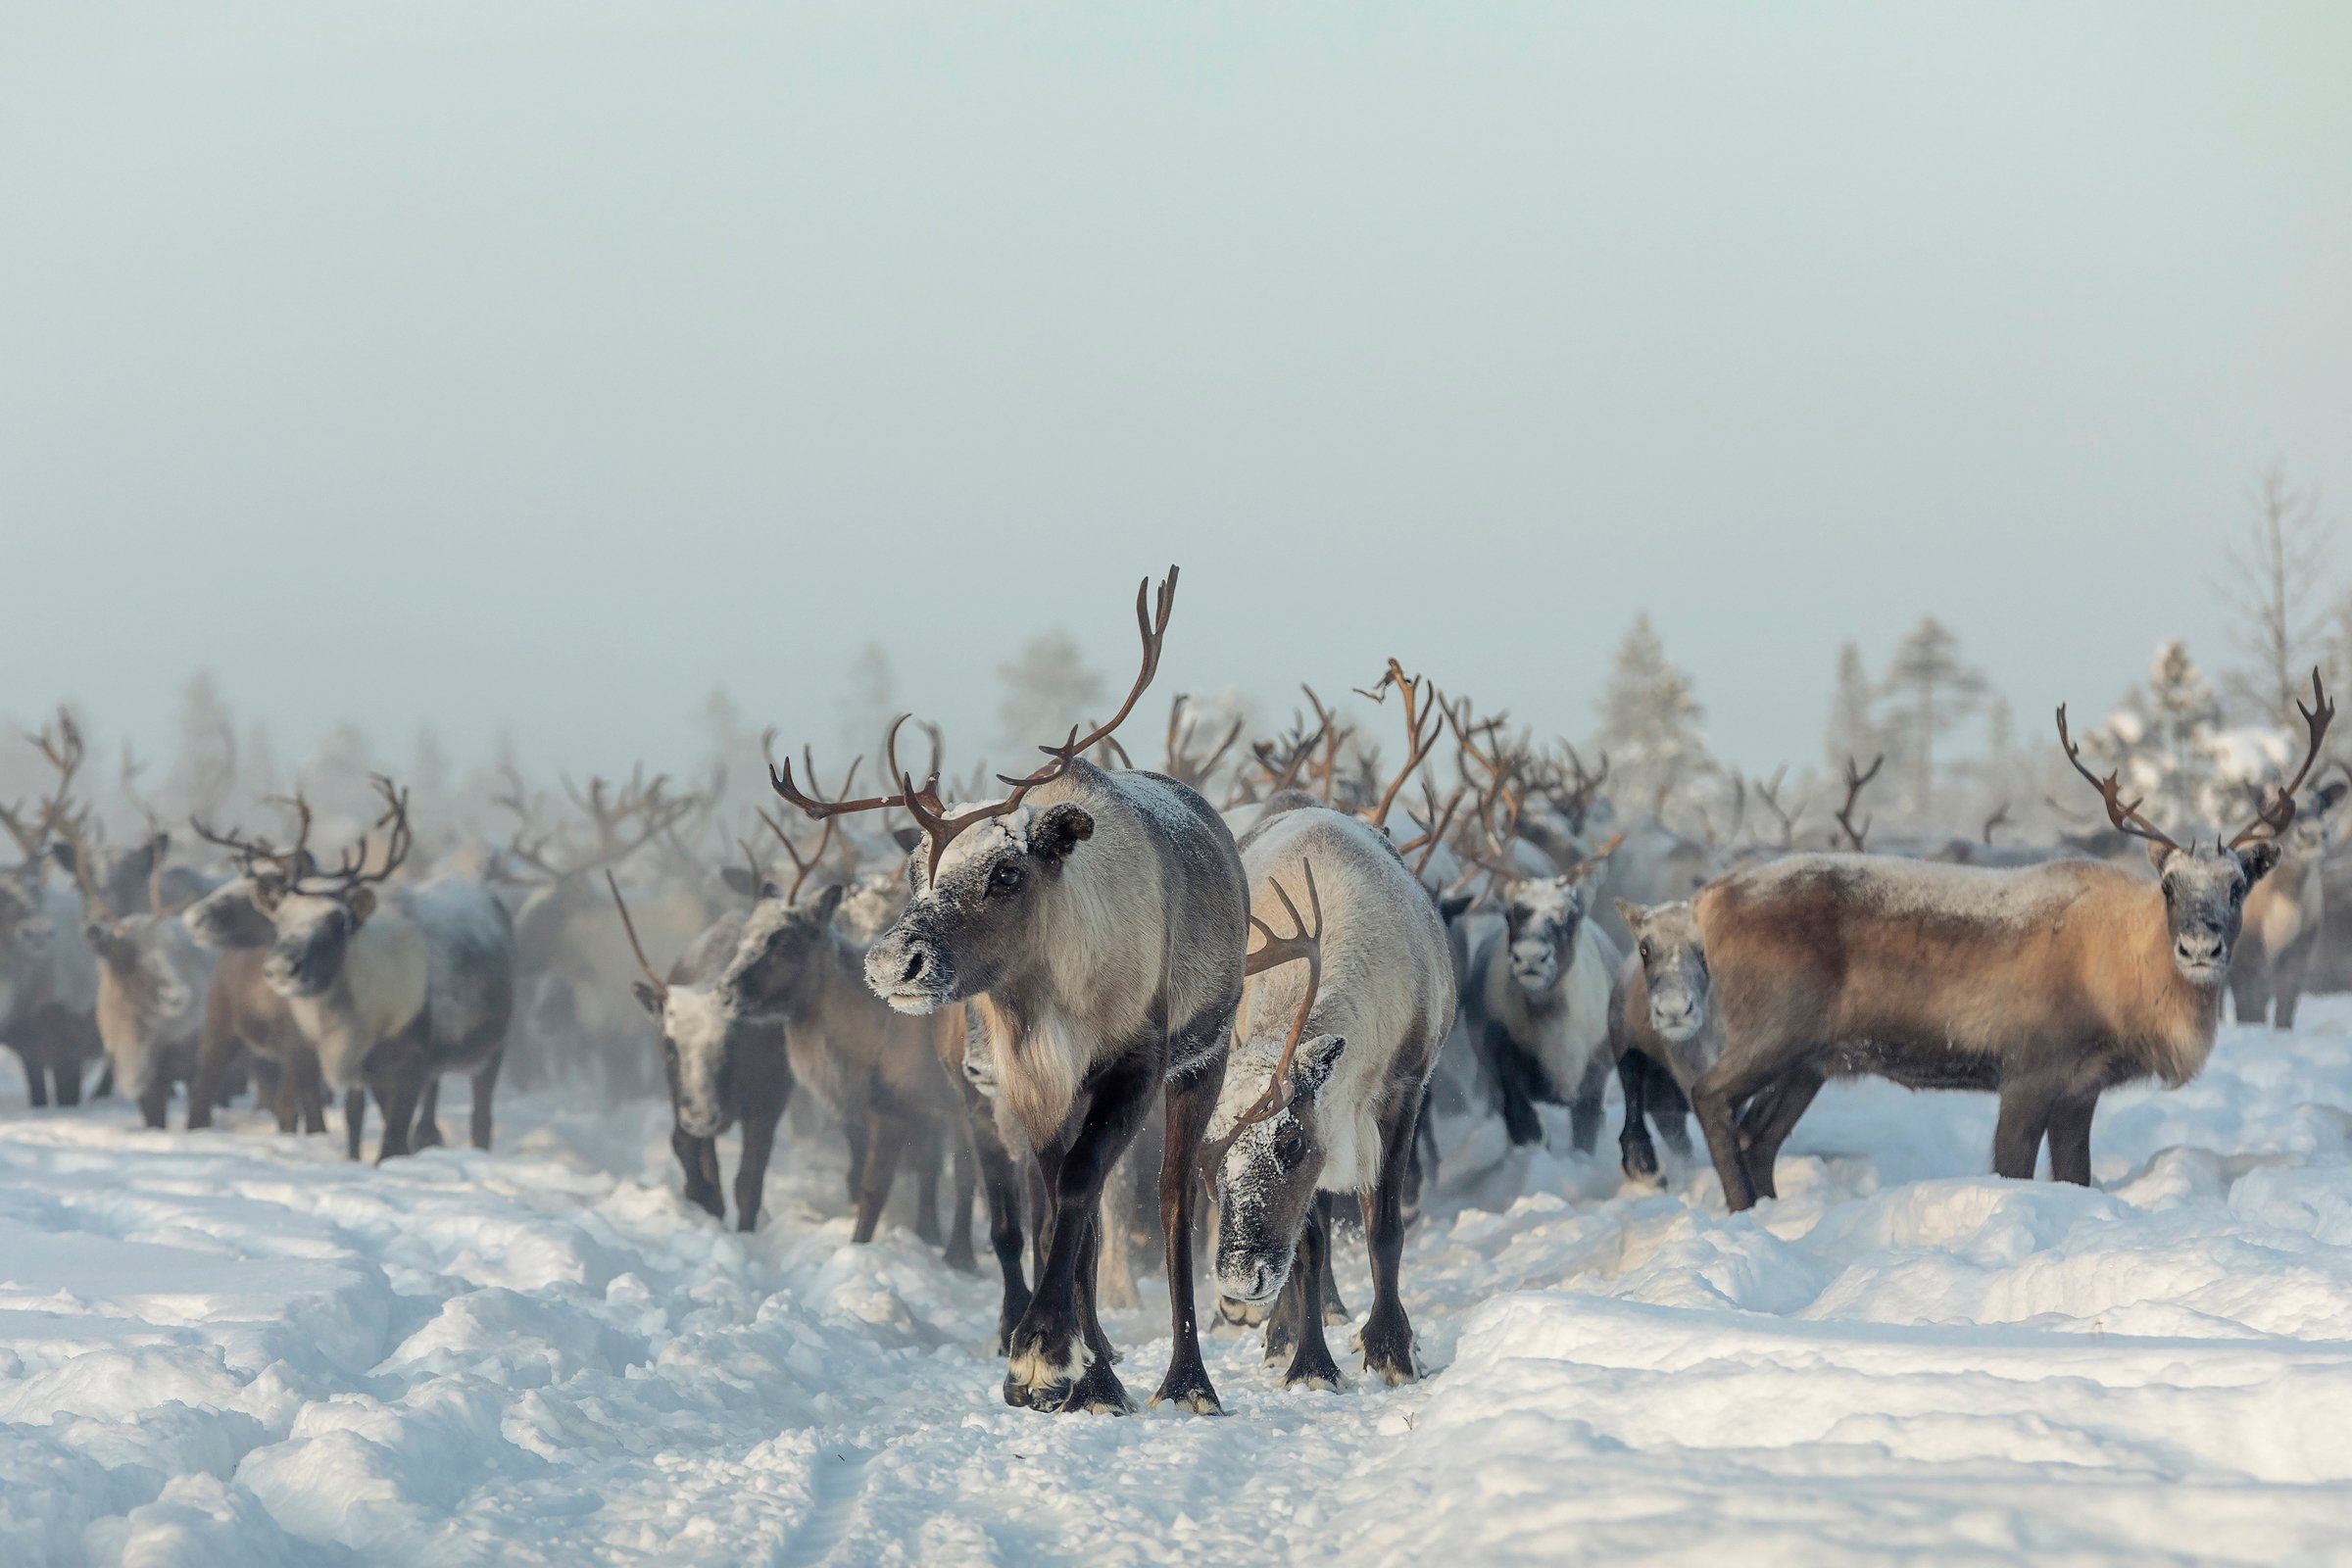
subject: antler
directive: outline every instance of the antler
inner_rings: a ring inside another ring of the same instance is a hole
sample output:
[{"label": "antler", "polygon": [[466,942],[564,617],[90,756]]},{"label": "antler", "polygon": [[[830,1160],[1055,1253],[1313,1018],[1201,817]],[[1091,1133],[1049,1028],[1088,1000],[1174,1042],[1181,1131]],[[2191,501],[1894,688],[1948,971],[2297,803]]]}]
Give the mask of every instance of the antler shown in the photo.
[{"label": "antler", "polygon": [[1807,803],[1799,799],[1793,810],[1783,808],[1780,798],[1780,792],[1787,773],[1787,764],[1783,763],[1769,781],[1758,780],[1756,788],[1758,797],[1779,821],[1781,826],[1781,847],[1785,849],[1794,847],[1796,818],[1801,817]]},{"label": "antler", "polygon": [[648,959],[612,869],[608,866],[604,872],[632,950],[649,983],[660,997],[666,998],[668,986],[655,970]]},{"label": "antler", "polygon": [[[1852,812],[1864,788],[1877,777],[1886,759],[1883,753],[1878,755],[1868,770],[1860,770],[1851,756],[1845,761],[1846,796],[1843,804],[1835,813],[1836,820],[1855,853],[1863,850],[1867,833],[1875,818],[1866,818],[1858,829],[1852,821]],[[2064,724],[2062,709],[2060,722],[2063,735]]]},{"label": "antler", "polygon": [[2071,740],[2066,717],[2066,705],[2060,704],[2056,712],[2057,729],[2063,750],[2074,768],[2099,792],[2113,827],[2119,831],[2177,850],[2181,848],[2139,812],[2140,801],[2126,803],[2121,800],[2120,773],[2112,772],[2102,781],[2081,760],[2079,746]]},{"label": "antler", "polygon": [[936,791],[937,766],[920,789],[900,766],[895,754],[895,738],[908,715],[894,720],[886,741],[887,761],[901,791],[896,795],[845,802],[828,802],[801,791],[793,780],[789,761],[770,767],[771,785],[779,796],[813,819],[895,807],[906,808],[927,834],[930,843],[928,874],[935,878],[946,848],[956,836],[980,822],[1011,813],[1031,790],[1063,776],[1083,753],[1107,740],[1132,711],[1156,672],[1179,572],[1172,564],[1152,603],[1148,576],[1139,585],[1135,611],[1143,643],[1141,669],[1127,697],[1109,720],[1081,735],[1076,725],[1061,744],[1039,747],[1051,760],[1041,768],[1020,778],[997,775],[1012,792],[1006,799],[950,818]]},{"label": "antler", "polygon": [[2307,728],[2307,756],[2291,779],[2278,791],[2271,804],[2259,811],[2255,820],[2229,842],[2228,848],[2234,850],[2261,839],[2277,839],[2293,823],[2297,809],[2294,795],[2320,757],[2326,734],[2336,710],[2325,691],[2316,665],[2312,677],[2314,696],[2312,705],[2296,704]]},{"label": "antler", "polygon": [[[389,880],[407,858],[415,841],[409,818],[409,793],[383,774],[371,774],[370,783],[386,807],[370,828],[388,828],[383,864],[375,870],[368,870],[369,834],[364,832],[357,843],[342,853],[334,871],[320,878],[331,885],[323,891],[332,896],[342,897],[364,886],[381,884]],[[303,834],[308,839],[308,808],[296,798],[304,815]]]},{"label": "antler", "polygon": [[1396,846],[1400,858],[1419,850],[1419,858],[1411,863],[1410,868],[1416,879],[1424,872],[1444,839],[1462,801],[1469,792],[1466,782],[1457,784],[1441,808],[1426,778],[1423,785],[1427,812],[1424,830],[1414,838]]},{"label": "antler", "polygon": [[1599,753],[1599,766],[1596,772],[1588,771],[1575,748],[1563,739],[1561,743],[1575,776],[1574,787],[1552,791],[1553,802],[1567,820],[1572,831],[1581,834],[1600,787],[1608,778],[1610,763],[1606,751]]},{"label": "antler", "polygon": [[1289,936],[1279,934],[1252,912],[1249,923],[1265,938],[1261,945],[1245,956],[1245,974],[1250,977],[1289,962],[1305,961],[1308,973],[1300,1004],[1271,1075],[1261,1093],[1221,1137],[1204,1143],[1200,1155],[1212,1192],[1225,1154],[1244,1129],[1278,1113],[1287,1103],[1288,1075],[1316,999],[1322,970],[1323,916],[1311,861],[1300,861],[1314,926],[1310,932],[1297,906],[1278,878],[1269,876],[1269,887],[1288,913],[1293,929]]},{"label": "antler", "polygon": [[2004,800],[1996,809],[1986,817],[1982,829],[1982,842],[1989,846],[1993,843],[1995,830],[2010,821],[2010,801]]},{"label": "antler", "polygon": [[[801,889],[831,847],[838,826],[830,816],[825,818],[814,850],[805,857],[780,824],[760,808],[757,813],[781,844],[795,864],[797,874],[785,896],[787,905],[795,902]],[[843,786],[845,794],[852,786],[862,758],[854,760]]]},{"label": "antler", "polygon": [[1186,694],[1178,694],[1172,702],[1164,747],[1166,772],[1178,781],[1197,787],[1208,779],[1240,737],[1244,726],[1243,718],[1237,716],[1222,740],[1203,759],[1191,753],[1184,742],[1189,739],[1189,727],[1184,721],[1192,700]]},{"label": "antler", "polygon": [[[1419,675],[1407,676],[1396,659],[1392,657],[1380,681],[1370,691],[1357,691],[1375,703],[1385,703],[1386,692],[1393,686],[1402,694],[1402,711],[1407,739],[1406,762],[1392,779],[1372,809],[1357,813],[1373,826],[1385,828],[1387,815],[1403,784],[1421,768],[1445,727],[1445,702],[1436,687]],[[1426,728],[1419,722],[1425,694],[1432,708]]]}]

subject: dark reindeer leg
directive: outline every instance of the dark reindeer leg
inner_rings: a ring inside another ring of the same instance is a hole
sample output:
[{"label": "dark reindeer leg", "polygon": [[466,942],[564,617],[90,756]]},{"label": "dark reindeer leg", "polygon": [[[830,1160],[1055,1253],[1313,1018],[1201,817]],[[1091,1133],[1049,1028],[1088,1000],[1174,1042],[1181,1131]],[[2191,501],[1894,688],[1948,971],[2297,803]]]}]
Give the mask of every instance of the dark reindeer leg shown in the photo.
[{"label": "dark reindeer leg", "polygon": [[1379,1376],[1390,1386],[1415,1381],[1421,1376],[1412,1330],[1400,1298],[1399,1272],[1403,1237],[1400,1191],[1407,1145],[1418,1114],[1420,1094],[1414,1094],[1405,1104],[1391,1111],[1381,1122],[1382,1155],[1379,1174],[1372,1192],[1363,1198],[1362,1204],[1373,1281],[1374,1300],[1359,1339],[1366,1370]]},{"label": "dark reindeer leg", "polygon": [[1200,1065],[1168,1078],[1164,1097],[1165,1135],[1159,1183],[1160,1217],[1166,1251],[1166,1275],[1170,1298],[1173,1347],[1169,1368],[1151,1403],[1155,1406],[1164,1401],[1195,1414],[1221,1414],[1221,1407],[1200,1355],[1195,1303],[1194,1207],[1199,1186],[1200,1145],[1222,1086],[1226,1059],[1223,1050],[1212,1051]]},{"label": "dark reindeer leg", "polygon": [[344,1104],[346,1125],[347,1157],[355,1162],[361,1158],[367,1103],[367,1090],[363,1087],[355,1086],[346,1092]]},{"label": "dark reindeer leg", "polygon": [[976,1093],[971,1096],[975,1152],[982,1172],[991,1246],[1001,1267],[1003,1293],[995,1350],[1001,1355],[1007,1352],[1012,1331],[1026,1311],[1031,1297],[1024,1273],[1021,1215],[1021,1177],[1009,1152],[996,1134],[987,1104]]},{"label": "dark reindeer leg", "polygon": [[1503,1027],[1491,1021],[1486,1028],[1486,1053],[1489,1057],[1509,1141],[1516,1147],[1541,1143],[1542,1129],[1527,1084],[1527,1074],[1517,1047]]},{"label": "dark reindeer leg", "polygon": [[673,1126],[670,1143],[684,1176],[684,1198],[720,1220],[724,1219],[724,1203],[717,1184],[707,1175],[703,1148],[704,1141]]},{"label": "dark reindeer leg", "polygon": [[878,1111],[868,1113],[862,1165],[857,1198],[857,1214],[853,1236],[855,1244],[870,1243],[876,1231],[892,1186],[906,1132],[904,1125],[886,1113]]},{"label": "dark reindeer leg", "polygon": [[1644,1058],[1643,1071],[1645,1111],[1652,1127],[1679,1158],[1688,1158],[1691,1152],[1688,1124],[1691,1106],[1669,1068],[1653,1059]]},{"label": "dark reindeer leg", "polygon": [[870,1123],[866,1117],[855,1114],[844,1117],[843,1132],[848,1149],[847,1197],[854,1208],[858,1204],[863,1187],[864,1170],[869,1152]]},{"label": "dark reindeer leg", "polygon": [[1729,1212],[1739,1212],[1752,1207],[1758,1196],[1750,1176],[1733,1108],[1771,1083],[1777,1072],[1740,1060],[1735,1047],[1727,1047],[1724,1055],[1693,1084],[1690,1098],[1720,1180]]},{"label": "dark reindeer leg", "polygon": [[384,1129],[379,1145],[376,1164],[412,1153],[411,1131],[419,1102],[432,1081],[420,1052],[406,1049],[395,1054],[383,1053],[380,1047],[378,1055],[390,1055],[378,1065],[373,1057],[368,1070],[368,1084],[383,1113]]},{"label": "dark reindeer leg", "polygon": [[[49,1084],[49,1064],[45,1052],[11,1041],[8,1046],[19,1057],[26,1084],[29,1108],[45,1108],[50,1104]],[[60,1099],[63,1103],[62,1089]]]},{"label": "dark reindeer leg", "polygon": [[[2044,1134],[2050,1125],[2057,1099],[2049,1085],[2035,1080],[2012,1080],[2001,1085],[1993,1146],[1993,1173],[2007,1179],[2032,1180]],[[2085,1152],[2087,1149],[2087,1119],[2083,1131]]]},{"label": "dark reindeer leg", "polygon": [[492,1054],[488,1061],[471,1076],[470,1142],[474,1150],[488,1152],[492,1145],[494,1093],[503,1067],[504,1054],[503,1049]]},{"label": "dark reindeer leg", "polygon": [[943,1150],[936,1128],[928,1124],[918,1124],[910,1130],[907,1142],[915,1156],[916,1203],[915,1233],[918,1239],[932,1246],[940,1246],[943,1240],[938,1200],[939,1178]]},{"label": "dark reindeer leg", "polygon": [[309,1135],[325,1133],[325,1094],[320,1067],[315,1054],[304,1047],[296,1051],[289,1060],[285,1076],[297,1084],[304,1132]]},{"label": "dark reindeer leg", "polygon": [[[1322,1322],[1329,1327],[1348,1323],[1351,1316],[1340,1295],[1334,1271],[1338,1211],[1336,1195],[1318,1192],[1315,1204],[1323,1227],[1320,1278]],[[1408,1158],[1404,1182],[1400,1186],[1400,1204],[1413,1180],[1413,1166]],[[1413,1145],[1408,1141],[1408,1152]]]},{"label": "dark reindeer leg", "polygon": [[1646,1056],[1629,1048],[1618,1060],[1617,1071],[1624,1100],[1624,1116],[1620,1134],[1621,1171],[1628,1180],[1645,1181],[1658,1175],[1659,1165],[1646,1121]]},{"label": "dark reindeer leg", "polygon": [[1077,1303],[1082,1335],[1098,1365],[1115,1365],[1119,1357],[1102,1331],[1099,1317],[1098,1295],[1101,1260],[1103,1244],[1102,1216],[1099,1212],[1089,1216],[1076,1276]]},{"label": "dark reindeer leg", "polygon": [[159,1069],[156,1080],[139,1098],[138,1102],[146,1128],[160,1130],[166,1128],[168,1123],[168,1107],[171,1092],[171,1085],[168,1077]]},{"label": "dark reindeer leg", "polygon": [[410,1151],[443,1146],[443,1136],[437,1122],[437,1105],[440,1075],[428,1068],[425,1073],[409,1138]]},{"label": "dark reindeer leg", "polygon": [[2092,1185],[2090,1151],[2090,1129],[2097,1102],[2096,1091],[2089,1094],[2059,1102],[2052,1110],[2047,1130],[2053,1180],[2088,1187]]},{"label": "dark reindeer leg", "polygon": [[1107,1176],[1146,1116],[1153,1076],[1145,1053],[1133,1052],[1087,1090],[1088,1108],[1065,1149],[1039,1151],[1039,1163],[1051,1186],[1052,1210],[1045,1261],[1032,1301],[1012,1336],[1004,1393],[1007,1403],[1035,1408],[1122,1413],[1130,1404],[1109,1363],[1084,1345],[1078,1273]]},{"label": "dark reindeer leg", "polygon": [[741,1149],[734,1186],[738,1232],[750,1233],[756,1230],[762,1204],[765,1176],[771,1160],[777,1128],[783,1114],[786,1097],[764,1098],[746,1106],[741,1117]]},{"label": "dark reindeer leg", "polygon": [[1606,1082],[1609,1074],[1608,1064],[1595,1055],[1579,1084],[1570,1102],[1571,1136],[1574,1149],[1580,1155],[1593,1152],[1602,1121]]},{"label": "dark reindeer leg", "polygon": [[[208,990],[206,1008],[201,1022],[195,1072],[190,1086],[185,1127],[191,1131],[211,1127],[218,1095],[226,1077],[229,1063],[242,1044],[224,1012],[224,991],[219,994]],[[280,1110],[281,1131],[289,1126]]]},{"label": "dark reindeer leg", "polygon": [[1816,1069],[1796,1067],[1744,1105],[1740,1125],[1741,1146],[1751,1181],[1760,1197],[1777,1199],[1776,1165],[1779,1152],[1826,1082],[1825,1076]]},{"label": "dark reindeer leg", "polygon": [[299,1129],[303,1107],[302,1090],[298,1075],[290,1063],[281,1063],[272,1107],[280,1135],[295,1135]]},{"label": "dark reindeer leg", "polygon": [[952,1269],[968,1274],[978,1272],[972,1238],[972,1205],[978,1182],[978,1162],[968,1127],[959,1124],[953,1129],[952,1163],[953,1174],[951,1207],[943,1261]]},{"label": "dark reindeer leg", "polygon": [[[1329,1270],[1330,1221],[1318,1194],[1318,1201],[1308,1206],[1292,1274],[1298,1287],[1295,1321],[1297,1341],[1294,1356],[1282,1382],[1286,1388],[1303,1385],[1309,1389],[1336,1394],[1344,1385],[1324,1335],[1324,1299],[1321,1286]],[[1408,1128],[1405,1147],[1409,1150],[1410,1133]]]}]

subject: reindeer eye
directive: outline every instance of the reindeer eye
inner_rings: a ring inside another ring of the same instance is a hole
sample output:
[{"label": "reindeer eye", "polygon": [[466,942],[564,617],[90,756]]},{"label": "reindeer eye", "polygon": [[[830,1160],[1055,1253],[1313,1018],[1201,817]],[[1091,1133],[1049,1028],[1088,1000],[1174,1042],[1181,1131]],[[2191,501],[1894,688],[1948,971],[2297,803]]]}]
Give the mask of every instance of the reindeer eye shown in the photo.
[{"label": "reindeer eye", "polygon": [[1284,1129],[1275,1142],[1275,1154],[1285,1165],[1294,1165],[1303,1158],[1305,1152],[1304,1137],[1296,1127]]},{"label": "reindeer eye", "polygon": [[1650,943],[1643,941],[1639,946],[1639,956],[1644,961],[1648,961],[1652,956]]},{"label": "reindeer eye", "polygon": [[1005,861],[997,866],[990,878],[990,891],[1008,894],[1019,890],[1023,879],[1022,869],[1015,861]]}]

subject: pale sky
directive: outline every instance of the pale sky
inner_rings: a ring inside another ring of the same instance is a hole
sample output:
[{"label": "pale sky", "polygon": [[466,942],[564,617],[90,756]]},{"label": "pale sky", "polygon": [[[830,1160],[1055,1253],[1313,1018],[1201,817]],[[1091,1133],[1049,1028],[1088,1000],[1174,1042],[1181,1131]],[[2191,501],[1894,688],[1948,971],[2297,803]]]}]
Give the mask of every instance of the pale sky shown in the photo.
[{"label": "pale sky", "polygon": [[0,4],[0,710],[27,718],[62,697],[160,744],[189,669],[208,664],[242,716],[266,715],[287,759],[344,718],[400,747],[427,719],[466,757],[509,722],[538,766],[690,765],[701,699],[723,681],[756,724],[830,737],[835,682],[866,639],[891,649],[905,700],[957,731],[993,728],[995,667],[1025,636],[1058,621],[1123,685],[1136,577],[1184,564],[1164,691],[1363,684],[1390,654],[1552,731],[1586,734],[1609,652],[1641,607],[1695,680],[1719,750],[1756,769],[1816,755],[1838,642],[1856,637],[1876,664],[1924,611],[1952,624],[2036,734],[2054,702],[2109,703],[2174,633],[2210,663],[2227,658],[2210,583],[2251,478],[2273,459],[2352,511],[2352,6],[95,6]]}]

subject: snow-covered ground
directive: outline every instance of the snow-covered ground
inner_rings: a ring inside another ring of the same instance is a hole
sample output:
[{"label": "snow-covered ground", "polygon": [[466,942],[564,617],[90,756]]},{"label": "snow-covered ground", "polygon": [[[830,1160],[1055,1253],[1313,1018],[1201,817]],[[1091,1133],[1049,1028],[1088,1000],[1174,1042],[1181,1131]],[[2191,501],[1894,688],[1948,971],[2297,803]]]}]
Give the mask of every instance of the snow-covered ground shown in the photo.
[{"label": "snow-covered ground", "polygon": [[[1000,1402],[992,1280],[953,1275],[907,1231],[850,1247],[836,1140],[800,1141],[771,1178],[765,1228],[743,1240],[680,1203],[660,1107],[597,1111],[515,1096],[502,1101],[499,1154],[438,1152],[380,1170],[346,1165],[333,1139],[280,1140],[249,1112],[215,1133],[145,1133],[120,1102],[68,1113],[0,1109],[0,1562],[171,1564],[1446,1562],[1666,1561],[2323,1561],[2352,1552],[2352,1004],[2314,1005],[2298,1038],[2232,1029],[2196,1085],[2111,1095],[2094,1135],[2100,1191],[1988,1179],[1989,1100],[1857,1086],[1826,1093],[1793,1141],[1778,1202],[1727,1219],[1707,1173],[1682,1169],[1670,1193],[1619,1193],[1612,1161],[1506,1154],[1483,1128],[1453,1154],[1442,1196],[1410,1239],[1404,1284],[1434,1375],[1417,1387],[1286,1395],[1250,1336],[1218,1331],[1208,1346],[1227,1419],[1042,1417]],[[1148,1394],[1167,1356],[1163,1296],[1147,1280],[1145,1308],[1109,1316],[1131,1389]],[[1351,1307],[1368,1304],[1359,1239],[1346,1241],[1342,1282]]]}]

